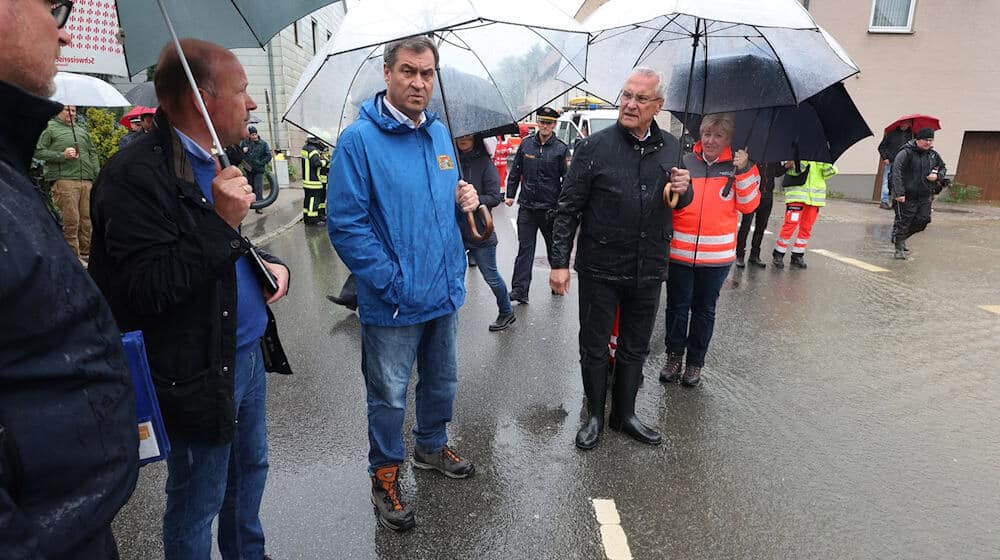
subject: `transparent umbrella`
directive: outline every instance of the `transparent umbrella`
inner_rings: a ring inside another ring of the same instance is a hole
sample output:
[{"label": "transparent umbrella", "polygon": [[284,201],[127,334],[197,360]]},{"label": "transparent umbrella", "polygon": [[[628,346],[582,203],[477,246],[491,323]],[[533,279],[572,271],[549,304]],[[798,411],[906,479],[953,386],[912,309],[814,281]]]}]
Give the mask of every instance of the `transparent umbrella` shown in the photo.
[{"label": "transparent umbrella", "polygon": [[65,72],[58,72],[55,78],[56,92],[50,98],[54,101],[67,105],[95,107],[124,107],[132,105],[114,86],[100,79],[90,76]]},{"label": "transparent umbrella", "polygon": [[581,88],[609,101],[617,102],[622,84],[631,69],[637,66],[649,66],[661,71],[668,86],[663,109],[680,111],[684,123],[688,113],[704,114],[797,104],[860,70],[831,36],[819,27],[797,0],[712,0],[669,0],[652,3],[637,3],[626,0],[611,0],[599,8],[583,22],[593,36],[588,56],[587,83]]},{"label": "transparent umbrella", "polygon": [[429,109],[442,111],[452,137],[504,129],[584,81],[588,35],[577,22],[548,0],[511,0],[501,3],[491,0],[441,0],[427,1],[393,0],[382,2],[366,2],[350,8],[338,34],[307,67],[283,118],[334,146],[342,130],[355,120],[362,104],[384,88],[382,51],[384,44],[410,36],[429,35],[438,44],[440,56],[437,81]]}]

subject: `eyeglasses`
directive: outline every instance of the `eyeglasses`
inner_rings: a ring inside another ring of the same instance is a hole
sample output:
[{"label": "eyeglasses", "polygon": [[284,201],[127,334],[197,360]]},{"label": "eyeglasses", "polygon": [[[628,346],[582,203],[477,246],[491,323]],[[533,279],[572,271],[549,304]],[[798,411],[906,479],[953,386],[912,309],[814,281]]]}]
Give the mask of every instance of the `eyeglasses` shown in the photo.
[{"label": "eyeglasses", "polygon": [[70,0],[56,0],[51,3],[51,12],[56,22],[57,28],[62,29],[68,20],[73,7],[73,2]]},{"label": "eyeglasses", "polygon": [[660,97],[656,97],[638,96],[630,92],[626,91],[622,91],[620,95],[620,99],[623,104],[634,100],[638,104],[643,106],[648,104],[654,101],[661,99]]}]

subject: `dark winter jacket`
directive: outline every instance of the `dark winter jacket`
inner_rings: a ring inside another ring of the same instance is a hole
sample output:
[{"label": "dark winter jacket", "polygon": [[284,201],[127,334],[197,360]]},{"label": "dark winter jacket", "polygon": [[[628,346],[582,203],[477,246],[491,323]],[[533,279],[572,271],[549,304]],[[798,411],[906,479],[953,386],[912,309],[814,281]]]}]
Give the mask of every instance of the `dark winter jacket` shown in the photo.
[{"label": "dark winter jacket", "polygon": [[932,149],[924,151],[917,147],[915,140],[911,140],[904,145],[896,155],[893,161],[890,175],[891,183],[891,198],[897,198],[901,196],[926,198],[937,192],[936,185],[925,178],[937,167],[938,181],[945,178],[946,172],[946,166],[938,153]]},{"label": "dark winter jacket", "polygon": [[109,534],[111,521],[133,492],[138,472],[138,437],[133,390],[118,331],[107,303],[70,249],[27,174],[35,144],[49,117],[61,111],[61,106],[0,81],[0,196],[0,245],[3,255],[0,265],[0,556],[5,560],[40,559],[87,559],[116,557],[112,545],[99,539]]},{"label": "dark winter jacket", "polygon": [[890,160],[890,165],[897,153],[907,142],[913,139],[913,133],[912,129],[904,130],[897,128],[887,133],[886,133],[878,147],[878,151],[882,160]]},{"label": "dark winter jacket", "polygon": [[766,163],[758,163],[756,164],[760,173],[761,180],[760,189],[761,193],[770,193],[774,191],[775,187],[775,180],[779,177],[785,175],[786,170],[781,162],[768,162]]},{"label": "dark winter jacket", "polygon": [[[474,145],[470,152],[462,152],[458,154],[463,173],[464,180],[475,186],[481,204],[492,210],[502,202],[502,196],[499,186],[499,175],[481,139],[477,137]],[[463,214],[459,220],[463,241],[466,249],[490,246],[496,246],[498,242],[495,230],[488,239],[478,242],[472,239],[467,221]],[[484,222],[478,210],[475,214],[477,227],[480,233],[484,230]]]},{"label": "dark winter jacket", "polygon": [[[568,268],[578,223],[580,228],[575,268],[580,275],[610,283],[635,286],[661,282],[666,278],[672,234],[672,211],[662,198],[671,167],[677,166],[679,145],[676,138],[660,130],[654,121],[649,138],[641,142],[618,123],[586,138],[577,147],[563,189],[553,230],[553,248],[549,263],[554,268]],[[678,210],[690,204],[693,192],[689,189],[679,200]]]},{"label": "dark winter jacket", "polygon": [[[233,397],[237,318],[237,290],[236,261],[250,249],[246,240],[217,214],[195,182],[190,162],[161,109],[157,114],[155,130],[115,156],[106,164],[92,190],[93,242],[89,271],[109,301],[121,331],[142,330],[154,382],[169,436],[209,443],[231,442],[234,433],[235,413]],[[266,370],[290,373],[279,343],[273,316],[268,309],[268,326],[263,343]],[[279,260],[262,252],[263,259],[280,264]]]},{"label": "dark winter jacket", "polygon": [[249,139],[244,139],[240,144],[241,149],[245,149],[243,157],[243,162],[248,165],[253,172],[264,172],[267,164],[272,160],[270,148],[267,142],[263,140],[259,140],[255,142]]},{"label": "dark winter jacket", "polygon": [[508,171],[506,197],[512,199],[516,197],[520,186],[519,206],[528,209],[555,209],[558,203],[562,184],[567,171],[566,159],[568,154],[568,146],[553,134],[543,145],[536,133],[525,137],[515,154],[513,162]]}]

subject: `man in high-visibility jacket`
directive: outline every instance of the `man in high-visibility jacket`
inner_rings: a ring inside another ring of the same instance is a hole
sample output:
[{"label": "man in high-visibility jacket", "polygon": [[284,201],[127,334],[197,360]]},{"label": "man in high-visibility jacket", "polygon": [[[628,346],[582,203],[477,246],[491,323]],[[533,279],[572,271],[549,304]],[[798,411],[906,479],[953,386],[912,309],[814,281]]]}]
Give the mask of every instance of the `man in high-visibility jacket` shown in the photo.
[{"label": "man in high-visibility jacket", "polygon": [[306,225],[317,225],[325,223],[326,215],[326,176],[331,162],[325,154],[325,145],[317,137],[309,136],[301,151],[302,161],[304,194],[303,203],[303,220]]},{"label": "man in high-visibility jacket", "polygon": [[[779,269],[784,267],[783,259],[790,246],[792,254],[790,262],[791,266],[803,269],[808,268],[803,257],[811,235],[812,228],[818,216],[819,209],[825,205],[827,187],[826,180],[837,174],[838,170],[833,164],[813,161],[788,161],[783,163],[787,170],[783,183],[786,207],[785,217],[773,253],[773,265]],[[793,242],[792,237],[797,227],[798,233]]]}]

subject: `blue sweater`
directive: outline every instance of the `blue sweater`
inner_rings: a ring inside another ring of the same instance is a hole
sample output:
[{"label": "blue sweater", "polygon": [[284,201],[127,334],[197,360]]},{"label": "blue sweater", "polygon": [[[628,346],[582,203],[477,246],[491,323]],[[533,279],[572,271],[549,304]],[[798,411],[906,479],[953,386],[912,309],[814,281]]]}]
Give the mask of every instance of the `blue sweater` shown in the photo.
[{"label": "blue sweater", "polygon": [[358,119],[341,134],[330,169],[330,183],[338,185],[336,190],[328,190],[327,221],[330,238],[340,257],[357,277],[359,313],[362,324],[377,326],[406,326],[428,321],[457,311],[464,302],[465,294],[464,280],[466,265],[462,240],[456,217],[455,191],[458,179],[457,164],[449,132],[433,113],[427,112],[427,119],[415,130],[394,119],[384,107],[382,91],[363,105]]}]

